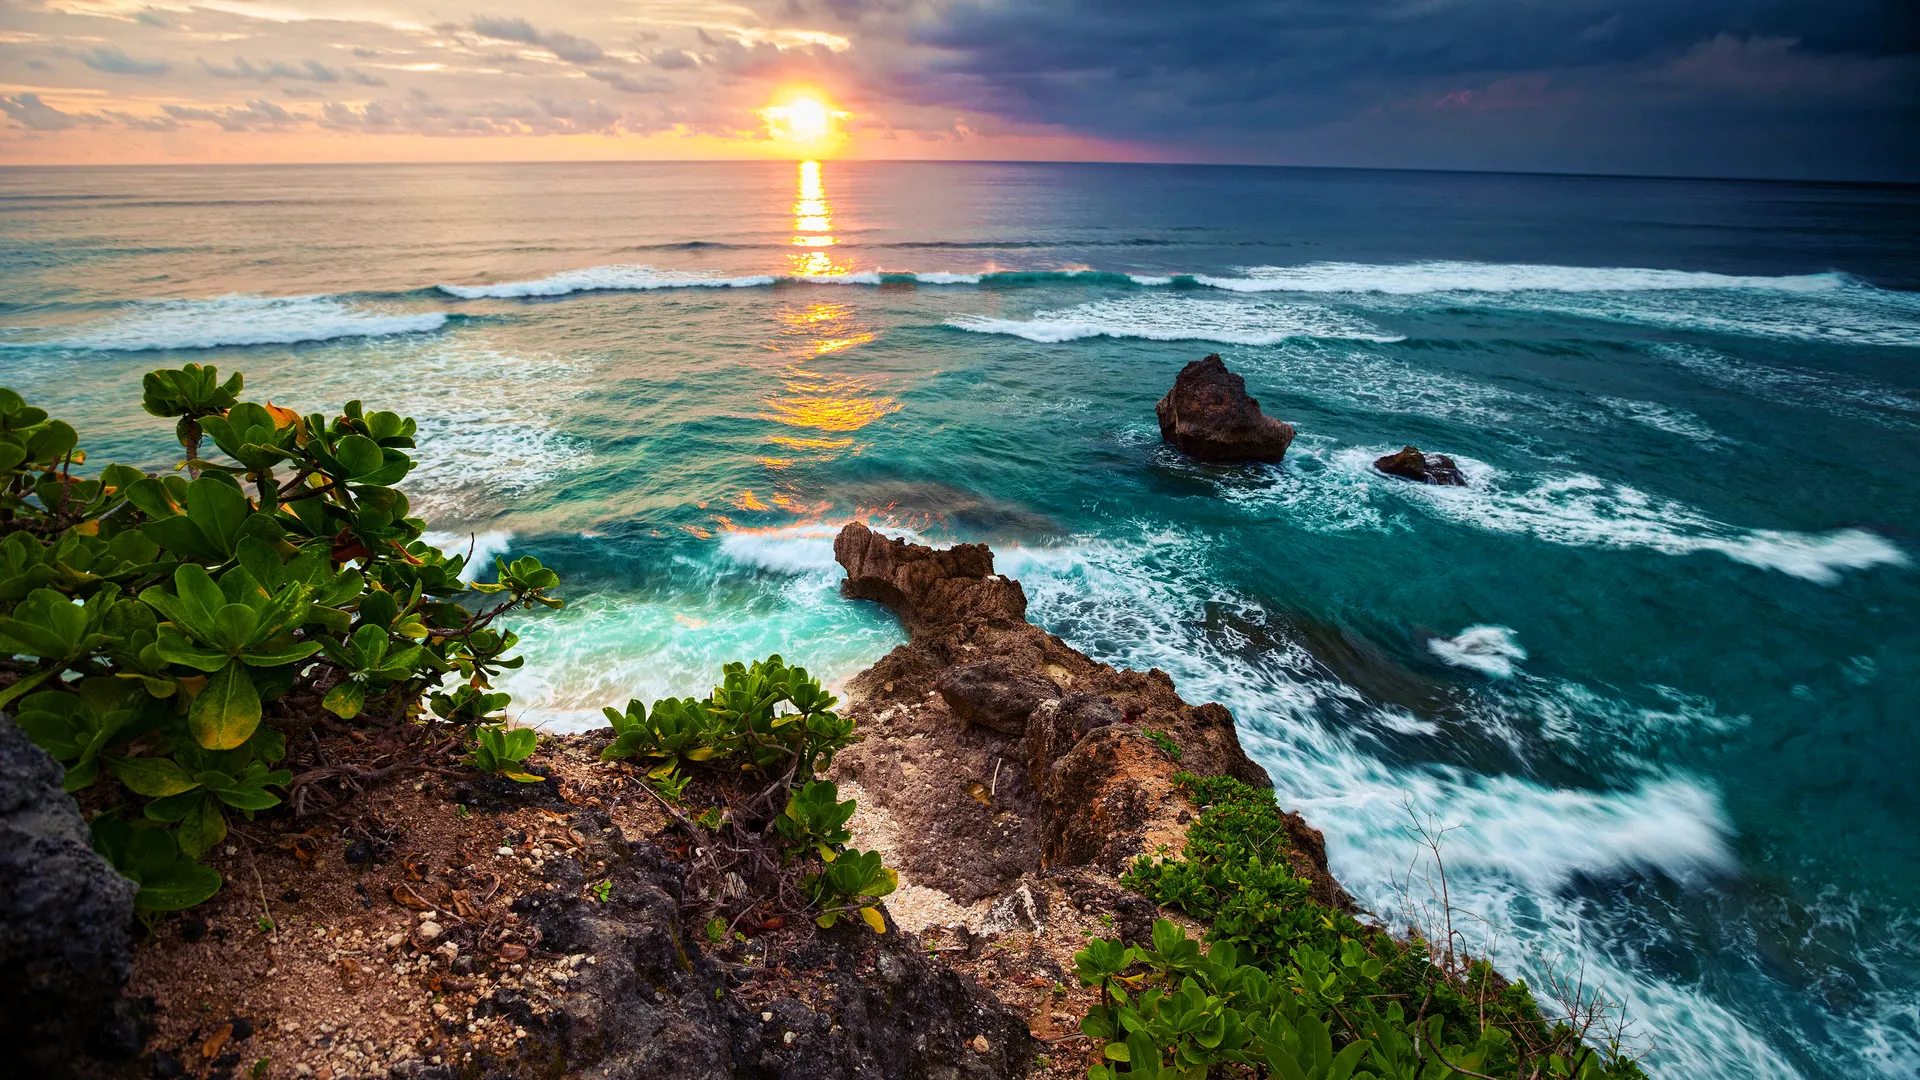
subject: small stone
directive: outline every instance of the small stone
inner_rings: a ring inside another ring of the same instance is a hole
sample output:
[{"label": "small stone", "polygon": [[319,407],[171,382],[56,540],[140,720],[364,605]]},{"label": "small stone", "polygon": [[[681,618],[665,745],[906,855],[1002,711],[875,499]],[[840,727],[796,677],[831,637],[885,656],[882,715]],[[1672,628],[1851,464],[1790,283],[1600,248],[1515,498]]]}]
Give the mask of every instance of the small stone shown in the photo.
[{"label": "small stone", "polygon": [[444,1002],[434,1002],[431,1007],[433,1014],[437,1017],[445,1017],[449,1011]]},{"label": "small stone", "polygon": [[443,932],[443,928],[436,922],[429,920],[423,922],[417,927],[416,934],[420,939],[428,941],[434,940]]},{"label": "small stone", "polygon": [[796,1034],[791,1031],[783,1032],[782,1040],[785,1045],[792,1045],[796,1038]]},{"label": "small stone", "polygon": [[387,938],[385,943],[387,948],[392,949],[396,949],[404,945],[406,939],[406,935],[401,933],[396,933],[391,935]]},{"label": "small stone", "polygon": [[774,1018],[774,1014],[768,1010],[761,1013],[761,1018],[763,1022],[771,1022]]},{"label": "small stone", "polygon": [[976,1035],[971,1042],[971,1046],[974,1051],[978,1053],[984,1054],[988,1052],[990,1048],[990,1044],[984,1035]]},{"label": "small stone", "polygon": [[512,856],[514,850],[509,846],[504,845],[497,848],[497,855],[508,857]]}]

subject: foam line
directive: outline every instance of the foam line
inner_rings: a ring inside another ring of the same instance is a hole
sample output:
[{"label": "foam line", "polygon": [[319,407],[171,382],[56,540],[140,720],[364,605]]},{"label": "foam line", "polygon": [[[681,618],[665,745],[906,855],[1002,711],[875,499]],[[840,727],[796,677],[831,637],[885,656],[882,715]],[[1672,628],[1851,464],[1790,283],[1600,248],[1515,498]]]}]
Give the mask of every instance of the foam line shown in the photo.
[{"label": "foam line", "polygon": [[352,306],[337,297],[320,295],[277,298],[236,294],[205,300],[152,301],[129,304],[118,318],[73,337],[36,345],[108,351],[188,350],[317,342],[347,338],[376,337],[436,331],[446,325],[451,316],[440,312],[394,314]]}]

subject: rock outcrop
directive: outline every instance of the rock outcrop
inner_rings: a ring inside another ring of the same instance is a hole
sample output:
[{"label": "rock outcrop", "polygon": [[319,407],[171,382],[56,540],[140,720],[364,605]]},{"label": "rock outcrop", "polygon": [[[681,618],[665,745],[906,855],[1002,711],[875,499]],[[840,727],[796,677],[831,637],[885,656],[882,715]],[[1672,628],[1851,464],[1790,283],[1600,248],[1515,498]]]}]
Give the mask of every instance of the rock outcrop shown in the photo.
[{"label": "rock outcrop", "polygon": [[731,991],[756,973],[750,965],[730,965],[697,947],[681,917],[686,868],[652,844],[638,843],[607,877],[612,883],[604,901],[585,899],[579,887],[558,888],[523,905],[535,920],[543,948],[593,956],[597,963],[581,967],[558,1013],[536,1017],[515,991],[496,994],[490,1011],[506,1016],[546,1044],[568,1074],[619,1080],[721,1080],[734,1077],[787,1080],[833,1077],[851,1080],[1005,1080],[1024,1075],[1038,1049],[1021,1018],[981,988],[947,968],[896,929],[878,935],[851,918],[814,936],[780,962],[795,992],[748,1005]]},{"label": "rock outcrop", "polygon": [[1243,378],[1229,370],[1217,353],[1187,364],[1177,376],[1174,386],[1156,405],[1155,409],[1163,439],[1193,458],[1210,462],[1280,462],[1296,434],[1292,426],[1263,414],[1257,400],[1247,395]]},{"label": "rock outcrop", "polygon": [[[1179,697],[1165,672],[1124,670],[1095,662],[1024,619],[1025,601],[1019,585],[993,572],[992,552],[982,545],[961,545],[945,552],[880,537],[858,522],[845,526],[834,547],[849,575],[842,589],[847,596],[879,599],[899,616],[912,638],[854,679],[850,687],[863,739],[836,759],[835,776],[859,785],[863,806],[886,816],[895,841],[888,860],[909,881],[943,891],[962,904],[1003,895],[1025,876],[1085,867],[1114,875],[1136,854],[1180,846],[1194,807],[1177,791],[1176,774],[1229,775],[1260,786],[1271,782],[1238,742],[1230,712],[1219,704],[1190,705]],[[1302,870],[1330,903],[1346,902],[1319,856]],[[1324,853],[1318,834],[1293,815],[1301,852]],[[1180,748],[1177,764],[1146,733],[1163,732]]]},{"label": "rock outcrop", "polygon": [[1466,479],[1453,460],[1445,455],[1424,453],[1410,444],[1398,452],[1378,458],[1373,466],[1382,473],[1422,483],[1444,486],[1466,486]]},{"label": "rock outcrop", "polygon": [[73,800],[62,788],[63,769],[10,721],[0,717],[0,1015],[12,1037],[4,1052],[19,1075],[54,1078],[90,1074],[92,1057],[130,1057],[139,1050],[138,1015],[120,993],[130,973],[130,928],[136,884],[117,873],[91,849],[88,829]]}]

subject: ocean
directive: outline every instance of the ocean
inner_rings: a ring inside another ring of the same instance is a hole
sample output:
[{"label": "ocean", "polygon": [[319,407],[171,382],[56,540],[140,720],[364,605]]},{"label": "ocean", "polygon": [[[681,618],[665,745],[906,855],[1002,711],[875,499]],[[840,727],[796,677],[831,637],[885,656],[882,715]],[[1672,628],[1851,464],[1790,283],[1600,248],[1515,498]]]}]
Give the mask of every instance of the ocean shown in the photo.
[{"label": "ocean", "polygon": [[[904,639],[888,615],[838,597],[830,537],[852,517],[928,542],[987,541],[1031,595],[1031,618],[1098,660],[1166,670],[1187,699],[1224,702],[1285,803],[1326,832],[1334,871],[1374,911],[1403,910],[1417,819],[1442,827],[1449,888],[1466,930],[1512,975],[1577,975],[1623,1002],[1653,1074],[1664,1079],[1913,1077],[1920,1068],[1920,482],[1920,188],[1188,166],[790,163],[0,169],[0,381],[77,425],[93,460],[171,466],[170,425],[139,411],[140,374],[193,361],[246,372],[249,395],[312,412],[355,398],[420,420],[420,466],[403,485],[447,548],[539,557],[565,576],[566,610],[518,620],[528,664],[509,683],[518,719],[562,731],[598,726],[601,706],[706,690],[723,662],[776,652],[840,682]],[[1161,445],[1152,408],[1183,363],[1216,351],[1299,436],[1283,465],[1219,468],[1190,463]],[[1444,490],[1379,476],[1369,462],[1405,444],[1454,456],[1472,483]]]}]

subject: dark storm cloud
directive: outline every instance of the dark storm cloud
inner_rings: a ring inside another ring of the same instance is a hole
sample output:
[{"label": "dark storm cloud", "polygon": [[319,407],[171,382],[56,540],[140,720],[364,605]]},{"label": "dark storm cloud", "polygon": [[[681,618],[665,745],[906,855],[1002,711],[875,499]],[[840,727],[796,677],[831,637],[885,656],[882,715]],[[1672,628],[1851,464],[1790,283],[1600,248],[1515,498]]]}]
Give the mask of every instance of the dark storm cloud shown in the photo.
[{"label": "dark storm cloud", "polygon": [[[1751,142],[1759,157],[1723,168],[1792,171],[1782,154],[1800,154],[1825,131],[1858,166],[1887,173],[1920,168],[1920,154],[1897,126],[1920,120],[1920,7],[1907,0],[1639,0],[1542,4],[1513,0],[1224,0],[1199,8],[1138,0],[966,0],[904,24],[904,41],[934,50],[941,61],[892,74],[893,92],[927,104],[966,101],[1012,119],[1048,123],[1103,137],[1190,146],[1196,154],[1258,160],[1321,145],[1314,133],[1340,127],[1339,144],[1365,158],[1384,154],[1366,139],[1435,137],[1433,118],[1454,151],[1478,139],[1513,140],[1521,133],[1565,141],[1577,132],[1590,150],[1611,142],[1638,155],[1612,171],[1673,168],[1714,171],[1709,162],[1687,162],[1691,134],[1712,126],[1715,139]],[[888,17],[849,0],[825,0],[834,13],[860,26]],[[1667,124],[1673,145],[1665,154],[1635,127]],[[1559,117],[1560,136],[1549,122],[1511,118],[1524,111]],[[1531,167],[1565,167],[1543,145]],[[1461,115],[1508,113],[1502,124]],[[1490,165],[1507,164],[1513,148],[1503,147]]]}]

